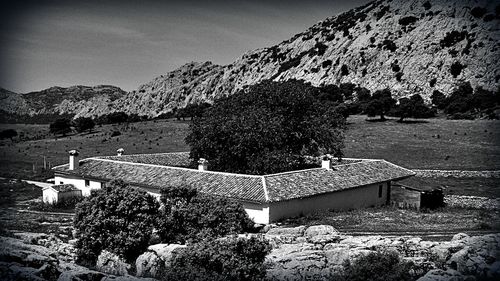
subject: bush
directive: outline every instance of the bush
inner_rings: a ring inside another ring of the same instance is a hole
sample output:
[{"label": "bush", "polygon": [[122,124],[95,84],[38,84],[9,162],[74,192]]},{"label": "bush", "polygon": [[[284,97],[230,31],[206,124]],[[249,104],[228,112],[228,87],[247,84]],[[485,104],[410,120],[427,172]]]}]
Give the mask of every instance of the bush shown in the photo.
[{"label": "bush", "polygon": [[481,18],[486,14],[487,10],[485,8],[481,7],[474,7],[471,11],[471,15],[476,18]]},{"label": "bush", "polygon": [[341,76],[347,76],[349,73],[347,65],[345,65],[345,64],[341,66]]},{"label": "bush", "polygon": [[398,22],[399,22],[400,25],[407,26],[407,25],[415,23],[418,19],[418,18],[412,16],[408,16],[406,17],[400,18]]},{"label": "bush", "polygon": [[121,132],[119,131],[114,131],[111,133],[111,137],[120,136],[121,134]]},{"label": "bush", "polygon": [[393,252],[372,252],[365,256],[360,257],[351,264],[348,260],[343,264],[344,271],[341,275],[340,280],[359,281],[371,280],[372,281],[408,281],[417,279],[410,275],[413,264],[401,260],[397,253]]},{"label": "bush", "polygon": [[1,131],[0,132],[0,139],[4,139],[8,138],[12,140],[12,138],[17,136],[18,134],[16,130],[12,129],[6,129]]},{"label": "bush", "polygon": [[232,234],[241,233],[251,229],[253,223],[240,203],[223,198],[217,198],[206,195],[200,194],[194,189],[188,186],[174,186],[161,189],[161,198],[162,208],[157,223],[158,233],[162,243],[185,243],[188,241],[200,241],[208,237],[214,238]]},{"label": "bush", "polygon": [[132,261],[147,249],[148,244],[158,212],[159,205],[155,198],[140,190],[128,186],[122,181],[111,181],[104,189],[94,192],[77,205],[74,220],[74,227],[77,232],[77,262],[87,265],[94,265],[98,256],[103,249],[123,257],[128,261]]},{"label": "bush", "polygon": [[441,48],[450,47],[463,40],[468,36],[468,32],[466,31],[465,31],[460,32],[455,30],[451,32],[447,32],[445,36],[440,42]]},{"label": "bush", "polygon": [[77,203],[78,203],[83,200],[82,199],[78,197],[74,197],[76,198],[71,198],[61,201],[58,202],[54,204],[50,204],[44,203],[40,201],[31,201],[30,204],[29,208],[33,210],[51,212],[49,211],[53,211],[70,210],[75,209]]},{"label": "bush", "polygon": [[461,72],[463,68],[465,68],[466,67],[459,62],[454,62],[450,67],[450,72],[455,79]]},{"label": "bush", "polygon": [[171,266],[164,275],[164,280],[227,280],[240,281],[263,280],[266,274],[266,268],[264,264],[265,256],[270,253],[271,248],[269,244],[266,240],[253,237],[249,239],[241,238],[230,238],[215,240],[208,240],[193,245],[186,248],[177,250],[172,259]]}]

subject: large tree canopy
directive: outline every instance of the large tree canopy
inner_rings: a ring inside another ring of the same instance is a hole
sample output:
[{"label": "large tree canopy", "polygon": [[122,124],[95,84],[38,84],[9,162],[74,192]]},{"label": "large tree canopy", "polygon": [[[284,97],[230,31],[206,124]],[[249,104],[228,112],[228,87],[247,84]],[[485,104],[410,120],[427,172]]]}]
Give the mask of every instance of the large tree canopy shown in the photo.
[{"label": "large tree canopy", "polygon": [[195,160],[202,157],[208,159],[211,169],[221,171],[256,174],[275,173],[305,167],[307,156],[327,153],[342,156],[345,120],[329,103],[320,102],[318,98],[319,90],[312,86],[301,81],[291,80],[284,82],[278,82],[266,81],[249,87],[231,96],[217,100],[212,107],[207,110],[202,118],[195,118],[190,127],[190,132],[186,139],[191,148],[191,157]]}]

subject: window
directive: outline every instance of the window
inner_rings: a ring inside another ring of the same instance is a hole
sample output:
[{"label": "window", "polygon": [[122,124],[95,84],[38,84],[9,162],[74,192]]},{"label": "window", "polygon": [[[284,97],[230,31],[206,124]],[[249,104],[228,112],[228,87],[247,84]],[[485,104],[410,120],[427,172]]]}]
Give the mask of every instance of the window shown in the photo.
[{"label": "window", "polygon": [[85,185],[87,188],[90,184],[90,181],[89,180],[85,180]]},{"label": "window", "polygon": [[379,185],[378,193],[378,197],[381,198],[382,197],[383,189],[383,185],[381,185],[383,184]]},{"label": "window", "polygon": [[64,182],[62,181],[60,181],[60,185],[64,184]]}]

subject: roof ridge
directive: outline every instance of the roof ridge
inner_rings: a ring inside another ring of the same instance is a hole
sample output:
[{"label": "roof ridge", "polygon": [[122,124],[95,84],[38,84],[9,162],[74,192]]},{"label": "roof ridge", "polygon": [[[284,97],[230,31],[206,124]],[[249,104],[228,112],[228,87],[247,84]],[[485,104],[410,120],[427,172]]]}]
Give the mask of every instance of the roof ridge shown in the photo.
[{"label": "roof ridge", "polygon": [[181,167],[171,166],[152,164],[138,163],[134,162],[122,161],[111,159],[106,159],[100,158],[90,157],[82,160],[89,160],[104,161],[123,164],[144,166],[155,167],[170,169],[175,169],[189,171],[193,172],[206,173],[218,174],[232,176],[255,178],[263,177],[259,175],[257,175],[241,174],[215,171],[202,171],[195,169]]},{"label": "roof ridge", "polygon": [[271,174],[269,174],[261,175],[264,177],[268,177],[284,175],[288,174],[304,172],[308,171],[324,169],[325,168],[318,167],[317,168],[313,168],[298,170],[283,172]]},{"label": "roof ridge", "polygon": [[267,202],[269,202],[269,195],[268,193],[266,181],[264,176],[262,176],[262,185],[264,193],[266,203]]},{"label": "roof ridge", "polygon": [[[120,156],[131,156],[150,155],[160,155],[171,154],[190,153],[189,151],[180,151],[176,152],[167,152],[149,153],[144,153],[128,154],[124,154]],[[121,157],[117,155],[105,155],[103,156],[96,156],[90,157],[88,158],[101,159],[105,159],[99,157]],[[88,159],[87,157],[86,159]]]}]

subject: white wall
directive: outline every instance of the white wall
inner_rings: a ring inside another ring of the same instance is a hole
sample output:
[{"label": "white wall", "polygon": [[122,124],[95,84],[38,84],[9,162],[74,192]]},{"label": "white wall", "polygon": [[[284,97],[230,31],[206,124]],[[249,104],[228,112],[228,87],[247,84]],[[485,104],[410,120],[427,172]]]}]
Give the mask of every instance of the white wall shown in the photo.
[{"label": "white wall", "polygon": [[382,196],[379,198],[379,184],[375,184],[341,191],[328,193],[305,198],[301,199],[297,199],[279,202],[273,202],[269,204],[269,220],[272,222],[284,218],[291,217],[323,210],[345,210],[382,205],[386,203],[387,197],[387,183],[382,183]]},{"label": "white wall", "polygon": [[90,194],[91,190],[98,189],[102,188],[102,184],[101,182],[89,180],[89,186],[85,186],[85,180],[80,178],[65,176],[55,176],[55,183],[56,185],[61,184],[72,184],[77,188],[81,190],[83,196],[90,196]]},{"label": "white wall", "polygon": [[269,206],[266,204],[260,204],[244,202],[241,202],[245,210],[249,216],[255,223],[264,224],[268,224],[269,222]]},{"label": "white wall", "polygon": [[54,190],[50,188],[45,188],[47,189],[44,189],[42,194],[43,202],[47,204],[53,204],[57,203],[58,197],[58,193]]}]

